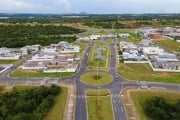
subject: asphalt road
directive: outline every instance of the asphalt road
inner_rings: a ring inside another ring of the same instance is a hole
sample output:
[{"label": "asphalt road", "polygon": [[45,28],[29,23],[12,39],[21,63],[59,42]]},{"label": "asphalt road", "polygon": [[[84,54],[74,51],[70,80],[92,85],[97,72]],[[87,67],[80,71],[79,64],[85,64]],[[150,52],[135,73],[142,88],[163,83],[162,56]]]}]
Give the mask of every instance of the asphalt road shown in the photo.
[{"label": "asphalt road", "polygon": [[[21,65],[24,61],[14,67],[11,68],[7,71],[0,75],[0,83],[15,84],[42,84],[40,85],[48,84],[52,84],[65,83],[74,84],[76,87],[76,103],[75,120],[85,120],[87,119],[87,115],[86,100],[85,91],[88,89],[99,89],[99,87],[100,86],[93,86],[85,85],[80,82],[80,76],[85,73],[88,72],[87,69],[88,56],[89,56],[94,43],[91,43],[86,50],[79,66],[79,70],[77,74],[69,78],[10,78],[9,75],[12,71]],[[156,89],[171,90],[175,90],[180,91],[180,84],[174,84],[160,83],[150,82],[140,81],[142,82],[136,81],[130,81],[123,79],[118,73],[117,75],[116,66],[116,60],[115,43],[115,39],[114,42],[110,44],[111,53],[110,58],[110,67],[108,72],[106,71],[108,73],[112,75],[114,79],[118,77],[118,80],[113,80],[113,82],[107,85],[104,85],[100,87],[100,89],[109,89],[111,93],[112,102],[115,120],[127,120],[126,114],[120,98],[120,92],[124,89],[128,87],[140,88],[145,89]],[[95,71],[97,70],[92,70]]]}]

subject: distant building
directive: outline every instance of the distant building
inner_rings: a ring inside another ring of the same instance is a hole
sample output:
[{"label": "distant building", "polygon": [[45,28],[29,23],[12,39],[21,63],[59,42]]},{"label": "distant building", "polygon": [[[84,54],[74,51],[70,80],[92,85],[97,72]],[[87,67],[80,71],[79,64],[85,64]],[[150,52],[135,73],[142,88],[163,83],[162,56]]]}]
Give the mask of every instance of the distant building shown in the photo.
[{"label": "distant building", "polygon": [[130,37],[130,34],[126,33],[120,33],[119,36],[121,39],[126,39]]},{"label": "distant building", "polygon": [[101,39],[101,35],[92,35],[88,38],[90,38],[90,40],[96,40]]}]

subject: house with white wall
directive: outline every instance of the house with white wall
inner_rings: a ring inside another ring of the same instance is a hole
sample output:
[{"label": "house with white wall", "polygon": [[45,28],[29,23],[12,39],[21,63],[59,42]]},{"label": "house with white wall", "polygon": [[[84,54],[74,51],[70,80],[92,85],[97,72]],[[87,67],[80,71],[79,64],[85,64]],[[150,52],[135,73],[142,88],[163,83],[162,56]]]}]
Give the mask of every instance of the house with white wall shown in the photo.
[{"label": "house with white wall", "polygon": [[46,62],[34,61],[28,61],[21,66],[20,67],[21,69],[26,70],[42,70],[47,68],[47,63]]},{"label": "house with white wall", "polygon": [[22,55],[22,53],[18,50],[7,48],[0,48],[0,60],[19,60]]},{"label": "house with white wall", "polygon": [[101,38],[101,35],[92,35],[88,38],[90,38],[90,40],[97,40]]},{"label": "house with white wall", "polygon": [[34,62],[32,61],[37,62],[46,61],[50,61],[54,59],[55,57],[55,55],[51,55],[41,54],[34,54],[36,55],[32,56],[32,58],[26,61],[29,61]]},{"label": "house with white wall", "polygon": [[119,36],[121,39],[128,39],[130,36],[130,34],[128,33],[120,33]]}]

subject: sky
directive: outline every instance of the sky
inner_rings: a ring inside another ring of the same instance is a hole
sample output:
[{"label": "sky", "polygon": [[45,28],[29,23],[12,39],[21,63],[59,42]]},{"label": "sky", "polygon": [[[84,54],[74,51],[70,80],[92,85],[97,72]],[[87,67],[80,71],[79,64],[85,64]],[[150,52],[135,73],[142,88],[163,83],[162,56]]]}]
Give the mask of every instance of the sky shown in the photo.
[{"label": "sky", "polygon": [[0,0],[0,13],[50,13],[54,14],[75,13],[79,13],[83,12],[95,14],[117,14],[134,13],[138,13],[136,14],[143,13],[180,13],[180,0]]}]

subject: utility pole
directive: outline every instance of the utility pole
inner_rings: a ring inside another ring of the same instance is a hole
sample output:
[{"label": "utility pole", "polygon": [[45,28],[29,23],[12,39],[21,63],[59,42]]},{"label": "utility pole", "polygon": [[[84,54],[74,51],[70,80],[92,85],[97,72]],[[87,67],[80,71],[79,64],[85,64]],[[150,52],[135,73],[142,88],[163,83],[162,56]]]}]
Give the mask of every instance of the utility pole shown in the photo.
[{"label": "utility pole", "polygon": [[100,88],[102,87],[98,87],[98,107],[100,104],[99,98]]}]

